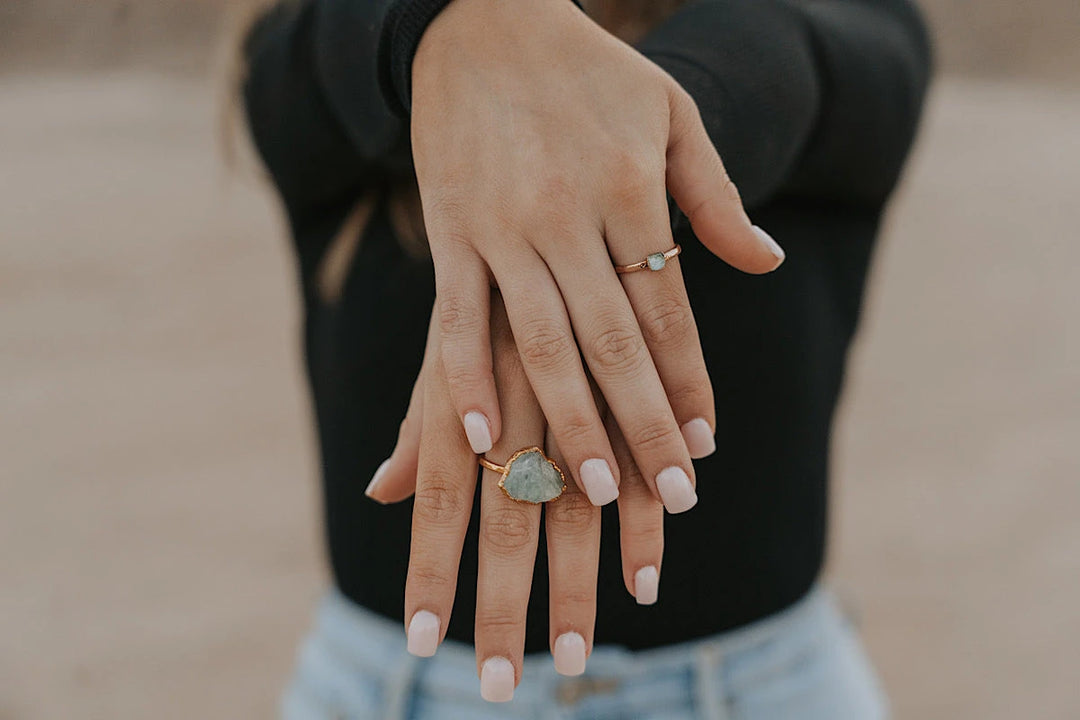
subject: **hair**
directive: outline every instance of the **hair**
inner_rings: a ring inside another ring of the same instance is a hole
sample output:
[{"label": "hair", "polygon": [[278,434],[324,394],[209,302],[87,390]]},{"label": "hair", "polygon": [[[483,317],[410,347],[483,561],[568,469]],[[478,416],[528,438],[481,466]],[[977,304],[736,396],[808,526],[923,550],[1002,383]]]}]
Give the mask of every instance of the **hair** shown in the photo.
[{"label": "hair", "polygon": [[[272,5],[297,3],[303,0],[235,0],[230,17],[225,78],[225,97],[221,119],[221,137],[223,153],[229,166],[235,168],[242,164],[238,138],[245,137],[239,105],[242,87],[247,71],[243,50],[243,43],[255,22]],[[361,236],[374,204],[381,198],[385,200],[388,217],[399,243],[409,255],[418,258],[429,258],[429,253],[420,197],[415,174],[411,172],[408,177],[386,177],[380,185],[373,188],[357,199],[355,217],[361,218],[359,227],[348,229]],[[591,18],[614,35],[631,44],[637,41],[649,30],[665,20],[688,0],[580,0],[582,7]]]}]

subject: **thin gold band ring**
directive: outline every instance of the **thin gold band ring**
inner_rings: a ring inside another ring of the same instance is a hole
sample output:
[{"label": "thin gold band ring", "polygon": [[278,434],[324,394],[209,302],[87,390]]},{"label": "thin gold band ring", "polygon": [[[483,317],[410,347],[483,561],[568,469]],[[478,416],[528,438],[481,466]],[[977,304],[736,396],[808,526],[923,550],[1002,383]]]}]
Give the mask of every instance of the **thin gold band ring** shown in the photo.
[{"label": "thin gold band ring", "polygon": [[648,269],[655,272],[663,269],[666,265],[667,261],[675,257],[681,253],[681,246],[677,244],[672,248],[664,252],[658,252],[650,254],[642,261],[629,265],[615,266],[616,272],[620,274],[630,273]]}]

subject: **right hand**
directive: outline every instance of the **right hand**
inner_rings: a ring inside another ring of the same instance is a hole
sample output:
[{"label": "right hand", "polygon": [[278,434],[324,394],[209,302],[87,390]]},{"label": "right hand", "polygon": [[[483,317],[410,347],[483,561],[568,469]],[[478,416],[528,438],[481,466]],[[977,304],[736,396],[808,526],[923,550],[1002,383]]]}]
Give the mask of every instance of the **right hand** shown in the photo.
[{"label": "right hand", "polygon": [[587,364],[648,485],[671,513],[689,510],[697,501],[691,460],[714,450],[715,413],[711,386],[677,260],[661,271],[616,275],[612,264],[631,264],[672,246],[667,191],[686,213],[698,238],[715,254],[741,270],[758,274],[774,270],[784,258],[781,249],[748,219],[689,95],[660,68],[592,22],[567,0],[455,0],[428,26],[413,61],[412,148],[439,297],[438,324],[452,405],[474,452],[485,453],[500,439],[504,422],[493,376],[489,326],[491,281],[499,287],[527,377],[571,474],[595,505],[612,501],[618,494],[619,468],[586,375]]}]

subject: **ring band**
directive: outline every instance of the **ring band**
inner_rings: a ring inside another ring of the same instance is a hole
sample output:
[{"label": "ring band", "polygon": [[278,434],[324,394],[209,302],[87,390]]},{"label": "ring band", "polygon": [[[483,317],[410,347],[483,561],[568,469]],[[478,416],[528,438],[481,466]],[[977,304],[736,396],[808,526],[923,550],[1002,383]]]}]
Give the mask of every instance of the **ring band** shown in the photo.
[{"label": "ring band", "polygon": [[502,474],[498,485],[508,497],[516,501],[538,504],[557,499],[566,489],[565,476],[556,463],[545,455],[539,447],[532,446],[518,450],[512,455],[505,465],[496,464],[483,456],[478,456],[478,462],[483,468]]},{"label": "ring band", "polygon": [[681,253],[681,246],[677,244],[672,248],[664,252],[658,252],[650,254],[643,260],[637,263],[622,266],[616,265],[615,269],[617,273],[622,274],[634,272],[647,269],[655,272],[663,269],[668,261]]}]

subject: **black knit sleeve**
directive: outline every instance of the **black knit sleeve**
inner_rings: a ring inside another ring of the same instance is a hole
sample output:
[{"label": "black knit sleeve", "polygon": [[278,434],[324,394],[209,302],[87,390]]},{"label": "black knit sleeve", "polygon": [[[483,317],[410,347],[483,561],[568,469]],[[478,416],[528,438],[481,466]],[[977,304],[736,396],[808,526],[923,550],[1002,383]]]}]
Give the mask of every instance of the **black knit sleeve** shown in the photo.
[{"label": "black knit sleeve", "polygon": [[[673,76],[695,100],[710,135],[749,207],[780,193],[879,204],[894,186],[916,129],[930,70],[929,43],[920,15],[908,0],[695,0],[686,5],[639,42],[639,49]],[[378,170],[409,165],[407,115],[412,56],[428,23],[451,0],[302,0],[279,4],[257,23],[245,46],[250,71],[244,88],[252,134],[289,208],[294,209],[328,200]]]},{"label": "black knit sleeve", "polygon": [[694,97],[710,136],[750,208],[779,193],[880,204],[894,186],[917,127],[930,70],[929,45],[924,24],[915,8],[905,0],[700,0],[686,6],[646,36],[637,48],[672,75]]}]

